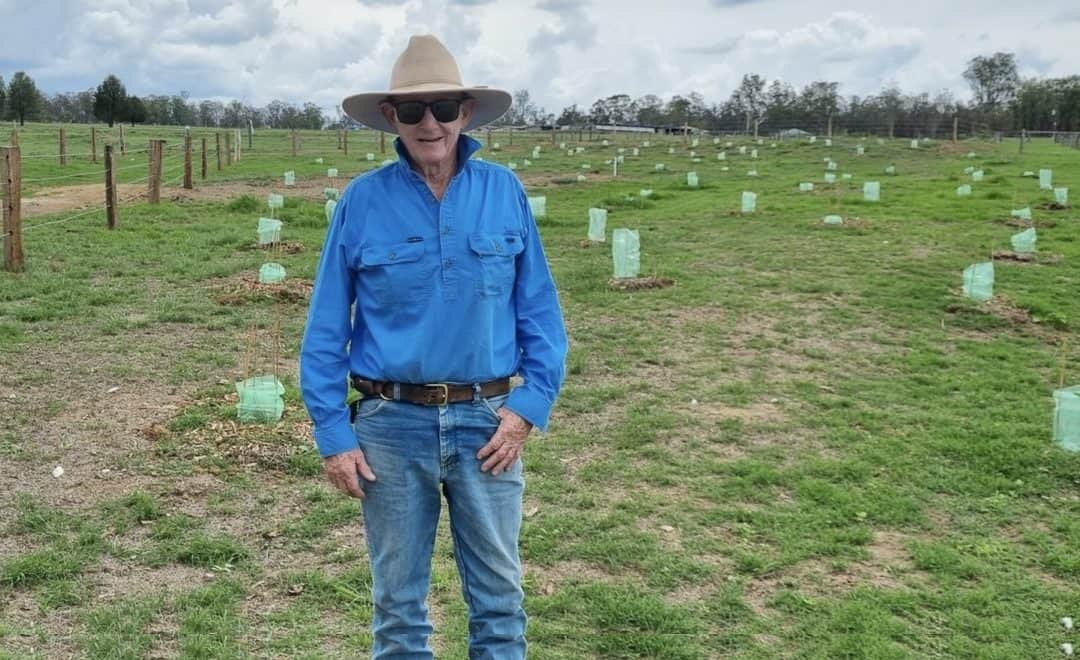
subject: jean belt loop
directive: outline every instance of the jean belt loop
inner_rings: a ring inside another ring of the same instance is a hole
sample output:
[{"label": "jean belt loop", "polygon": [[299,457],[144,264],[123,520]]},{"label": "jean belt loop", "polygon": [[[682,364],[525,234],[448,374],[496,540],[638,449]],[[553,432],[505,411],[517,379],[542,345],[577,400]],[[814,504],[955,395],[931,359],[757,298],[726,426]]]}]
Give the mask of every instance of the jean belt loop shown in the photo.
[{"label": "jean belt loop", "polygon": [[473,401],[478,403],[481,399],[481,387],[480,383],[473,383],[472,387],[473,389]]},{"label": "jean belt loop", "polygon": [[393,386],[393,393],[392,398],[395,400],[400,400],[400,383],[394,381]]}]

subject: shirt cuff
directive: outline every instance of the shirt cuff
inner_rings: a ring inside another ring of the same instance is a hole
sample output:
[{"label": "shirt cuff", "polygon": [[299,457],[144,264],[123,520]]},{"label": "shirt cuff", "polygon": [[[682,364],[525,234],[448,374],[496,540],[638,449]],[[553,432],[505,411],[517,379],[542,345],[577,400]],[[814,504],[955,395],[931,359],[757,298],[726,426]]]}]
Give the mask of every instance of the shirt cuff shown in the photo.
[{"label": "shirt cuff", "polygon": [[541,431],[547,431],[548,419],[553,403],[538,393],[524,385],[516,388],[511,392],[505,405],[508,409],[516,413]]},{"label": "shirt cuff", "polygon": [[317,447],[322,458],[327,458],[359,447],[355,434],[347,420],[325,427],[315,429],[314,436]]}]

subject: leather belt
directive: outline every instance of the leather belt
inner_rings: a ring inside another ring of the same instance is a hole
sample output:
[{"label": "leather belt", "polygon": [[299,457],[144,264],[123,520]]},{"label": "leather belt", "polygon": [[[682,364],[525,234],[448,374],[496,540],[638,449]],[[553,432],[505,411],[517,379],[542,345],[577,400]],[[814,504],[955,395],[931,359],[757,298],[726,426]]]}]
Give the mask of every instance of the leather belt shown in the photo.
[{"label": "leather belt", "polygon": [[[445,383],[423,384],[411,384],[369,380],[356,376],[352,376],[352,386],[364,396],[377,396],[389,400],[399,400],[422,405],[436,406],[465,401],[471,401],[474,397],[474,384],[449,384]],[[504,377],[479,384],[479,396],[485,398],[502,395],[510,391],[510,377]]]}]

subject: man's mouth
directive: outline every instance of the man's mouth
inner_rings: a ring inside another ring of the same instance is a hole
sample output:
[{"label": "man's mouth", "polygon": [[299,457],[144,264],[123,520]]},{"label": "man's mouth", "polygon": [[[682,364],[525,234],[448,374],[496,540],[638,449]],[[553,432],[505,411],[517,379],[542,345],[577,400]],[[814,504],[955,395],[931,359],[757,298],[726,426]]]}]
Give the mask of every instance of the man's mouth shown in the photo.
[{"label": "man's mouth", "polygon": [[442,140],[441,136],[440,138],[418,138],[419,142],[432,143],[437,142]]}]

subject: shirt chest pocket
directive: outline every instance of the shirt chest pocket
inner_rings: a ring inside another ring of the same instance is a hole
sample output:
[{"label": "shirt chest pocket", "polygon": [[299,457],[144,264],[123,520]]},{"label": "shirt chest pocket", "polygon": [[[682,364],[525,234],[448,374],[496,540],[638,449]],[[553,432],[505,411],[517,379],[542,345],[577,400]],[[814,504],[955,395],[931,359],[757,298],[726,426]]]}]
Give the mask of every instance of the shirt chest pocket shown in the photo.
[{"label": "shirt chest pocket", "polygon": [[506,294],[511,290],[515,279],[516,269],[516,258],[524,248],[520,235],[505,233],[501,234],[475,233],[469,236],[469,244],[472,255],[477,259],[476,284],[477,292],[483,296],[498,296]]},{"label": "shirt chest pocket", "polygon": [[426,257],[425,241],[413,241],[399,243],[371,245],[363,248],[360,255],[360,278],[361,294],[366,294],[379,304],[388,306],[420,302],[428,298],[433,288],[433,281],[436,260]]}]

